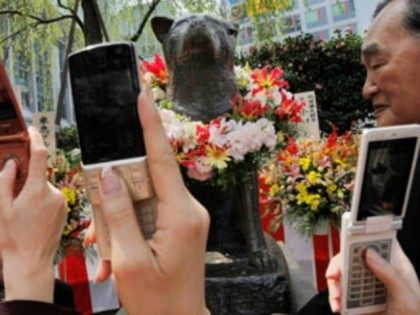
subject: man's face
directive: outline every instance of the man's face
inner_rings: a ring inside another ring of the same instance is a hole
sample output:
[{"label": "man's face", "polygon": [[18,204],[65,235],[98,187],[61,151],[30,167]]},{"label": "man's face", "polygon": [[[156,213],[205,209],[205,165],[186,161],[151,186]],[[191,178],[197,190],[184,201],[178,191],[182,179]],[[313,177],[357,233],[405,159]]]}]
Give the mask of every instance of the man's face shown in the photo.
[{"label": "man's face", "polygon": [[375,116],[378,126],[385,126],[412,123],[420,123],[420,36],[416,37],[405,29],[402,24],[406,4],[406,0],[396,0],[388,4],[375,19],[365,38],[362,48],[362,62],[367,70],[367,76],[363,91],[364,96],[372,101]]}]

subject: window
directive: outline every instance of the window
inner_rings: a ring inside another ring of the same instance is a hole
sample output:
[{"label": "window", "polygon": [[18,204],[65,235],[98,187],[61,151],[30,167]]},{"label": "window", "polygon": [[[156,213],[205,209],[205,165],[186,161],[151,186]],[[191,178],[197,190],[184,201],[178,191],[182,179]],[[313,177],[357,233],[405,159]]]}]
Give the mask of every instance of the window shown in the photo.
[{"label": "window", "polygon": [[326,9],[327,8],[323,7],[321,8],[313,9],[308,11],[305,16],[306,22],[308,29],[316,27],[325,25],[328,23],[327,18]]},{"label": "window", "polygon": [[341,0],[332,6],[333,15],[333,19],[335,22],[342,21],[348,19],[354,18],[355,16],[355,11],[354,0]]},{"label": "window", "polygon": [[321,3],[324,3],[325,0],[304,0],[304,4],[307,5],[313,5]]},{"label": "window", "polygon": [[358,30],[357,25],[356,23],[352,23],[350,24],[342,25],[335,28],[342,31],[343,32],[350,32],[354,34],[356,34]]},{"label": "window", "polygon": [[[54,106],[53,102],[52,85],[51,61],[51,57],[50,52],[43,50],[40,42],[36,41],[33,45],[34,51],[42,53],[34,54],[33,59],[34,63],[32,69],[35,70],[35,80],[36,88],[33,89],[36,93],[36,97],[38,104],[34,104],[31,108],[35,111],[48,111],[52,110]],[[65,53],[61,54],[61,56],[59,52],[59,57],[64,58]],[[65,46],[66,45],[62,44],[63,49],[65,50]],[[61,67],[59,72],[61,75]],[[56,86],[60,87],[60,83]]]},{"label": "window", "polygon": [[328,30],[323,30],[321,31],[312,33],[312,35],[313,35],[315,39],[319,39],[325,41],[330,39],[330,34]]},{"label": "window", "polygon": [[239,35],[239,45],[244,45],[249,44],[253,42],[253,32],[251,27],[249,26],[248,26],[241,29]]},{"label": "window", "polygon": [[22,105],[30,108],[34,109],[34,103],[32,99],[32,85],[30,73],[30,64],[29,57],[24,55],[24,54],[20,52],[15,54],[15,63],[14,67],[15,79],[15,83],[21,88],[21,93]]},{"label": "window", "polygon": [[284,24],[283,27],[283,32],[286,34],[297,32],[301,31],[301,22],[300,15],[298,14],[294,14],[285,18]]}]

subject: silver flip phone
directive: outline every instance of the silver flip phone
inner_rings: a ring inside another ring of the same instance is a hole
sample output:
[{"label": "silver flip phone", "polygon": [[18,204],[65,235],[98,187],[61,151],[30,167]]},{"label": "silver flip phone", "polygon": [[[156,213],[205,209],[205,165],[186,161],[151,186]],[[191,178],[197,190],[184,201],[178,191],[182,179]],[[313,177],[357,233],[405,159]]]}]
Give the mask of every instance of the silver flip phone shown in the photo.
[{"label": "silver flip phone", "polygon": [[363,131],[359,154],[351,211],[344,214],[342,218],[341,232],[342,296],[342,314],[364,314],[383,311],[387,308],[387,291],[383,283],[377,279],[365,264],[363,254],[368,247],[375,250],[384,258],[393,264],[393,249],[397,230],[401,228],[410,194],[413,177],[419,152],[420,134],[420,125],[406,125],[390,127],[367,129]]},{"label": "silver flip phone", "polygon": [[68,59],[69,63],[70,80],[78,132],[78,136],[81,149],[84,177],[89,199],[92,206],[96,233],[101,256],[106,259],[110,258],[111,252],[110,235],[104,220],[99,198],[98,190],[102,168],[107,167],[113,167],[122,175],[127,184],[136,209],[136,214],[142,231],[145,238],[150,238],[154,232],[155,210],[153,204],[153,189],[148,171],[146,153],[141,126],[139,120],[137,108],[137,100],[140,90],[139,77],[137,59],[133,43],[129,42],[116,42],[90,46],[71,54]]}]

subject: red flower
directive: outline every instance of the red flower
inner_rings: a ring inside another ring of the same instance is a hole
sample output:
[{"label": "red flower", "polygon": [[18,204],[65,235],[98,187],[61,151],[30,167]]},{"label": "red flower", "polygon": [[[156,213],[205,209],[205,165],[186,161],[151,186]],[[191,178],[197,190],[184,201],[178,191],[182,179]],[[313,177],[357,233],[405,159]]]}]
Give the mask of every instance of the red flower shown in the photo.
[{"label": "red flower", "polygon": [[198,124],[196,126],[197,142],[202,145],[203,144],[209,140],[210,136],[209,126],[208,125],[204,125]]},{"label": "red flower", "polygon": [[261,69],[256,69],[252,72],[251,77],[258,86],[257,88],[252,89],[252,94],[253,96],[259,92],[263,90],[269,89],[273,87],[284,88],[289,88],[289,83],[281,78],[283,74],[282,68],[277,67],[271,70],[271,66],[266,66]]},{"label": "red flower", "polygon": [[142,65],[146,70],[147,71],[152,73],[156,78],[158,84],[161,85],[166,85],[168,82],[168,73],[166,65],[164,61],[160,56],[159,54],[155,54],[153,62],[143,61]]},{"label": "red flower", "polygon": [[326,144],[327,148],[332,149],[336,147],[337,145],[337,138],[338,140],[337,130],[335,127],[332,132],[327,138]]},{"label": "red flower", "polygon": [[234,97],[233,104],[234,111],[236,112],[245,118],[248,119],[258,118],[263,116],[268,110],[268,106],[261,104],[261,102],[257,100],[248,100],[236,97]]},{"label": "red flower", "polygon": [[287,119],[291,122],[298,123],[302,121],[301,115],[300,115],[302,110],[304,106],[304,103],[295,101],[292,99],[287,99],[283,101],[281,105],[277,108],[276,113],[281,119]]},{"label": "red flower", "polygon": [[286,149],[287,152],[292,155],[296,155],[298,152],[298,147],[296,141],[293,137],[289,137],[288,139],[288,143]]}]

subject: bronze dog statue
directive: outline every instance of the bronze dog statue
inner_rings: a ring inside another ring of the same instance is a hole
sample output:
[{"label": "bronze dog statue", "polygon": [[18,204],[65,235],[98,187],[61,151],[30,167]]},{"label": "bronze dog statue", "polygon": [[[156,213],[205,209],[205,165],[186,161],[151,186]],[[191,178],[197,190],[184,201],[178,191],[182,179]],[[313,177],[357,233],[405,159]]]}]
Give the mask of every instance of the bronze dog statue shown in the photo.
[{"label": "bronze dog statue", "polygon": [[[156,36],[163,46],[164,55],[169,72],[168,94],[174,103],[174,110],[182,113],[193,119],[207,122],[231,110],[232,97],[238,92],[235,81],[234,68],[234,57],[236,41],[238,30],[236,25],[208,15],[191,15],[175,21],[165,17],[156,17],[152,19],[152,27]],[[258,186],[254,184],[253,195],[256,199],[244,205],[243,200],[238,200],[238,194],[248,193],[237,189],[223,193],[213,187],[206,187],[201,183],[192,183],[187,180],[187,186],[200,202],[209,210],[211,218],[211,225],[207,250],[221,253],[230,257],[247,257],[253,266],[260,270],[265,266],[272,265],[271,260],[268,256],[267,249],[259,219],[258,200]]]}]

